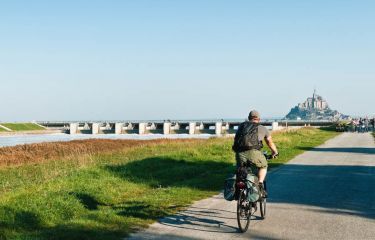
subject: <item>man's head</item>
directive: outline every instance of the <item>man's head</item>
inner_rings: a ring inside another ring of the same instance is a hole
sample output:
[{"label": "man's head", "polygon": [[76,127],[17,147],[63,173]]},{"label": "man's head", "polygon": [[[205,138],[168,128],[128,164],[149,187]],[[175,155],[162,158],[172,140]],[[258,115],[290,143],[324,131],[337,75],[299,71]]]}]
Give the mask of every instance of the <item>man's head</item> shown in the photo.
[{"label": "man's head", "polygon": [[258,111],[254,110],[252,110],[249,114],[249,118],[248,116],[249,121],[258,123],[259,121],[260,123],[260,115]]}]

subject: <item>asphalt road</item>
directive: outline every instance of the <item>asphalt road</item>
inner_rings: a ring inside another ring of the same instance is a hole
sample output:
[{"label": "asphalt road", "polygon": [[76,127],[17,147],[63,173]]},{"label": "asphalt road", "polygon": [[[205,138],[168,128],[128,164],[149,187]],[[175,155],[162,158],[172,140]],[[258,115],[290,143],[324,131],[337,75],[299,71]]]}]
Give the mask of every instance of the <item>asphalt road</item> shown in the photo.
[{"label": "asphalt road", "polygon": [[[256,239],[375,239],[375,145],[371,134],[344,133],[323,145],[299,155],[287,164],[275,170],[268,175],[269,198],[267,208],[267,219],[263,220],[256,216],[252,219],[248,232],[244,234],[238,233],[236,218],[236,202],[226,202],[221,195],[197,202],[185,211],[173,216],[167,217],[152,225],[146,230],[133,235],[129,238],[132,239]],[[259,212],[255,214],[259,216]]]}]

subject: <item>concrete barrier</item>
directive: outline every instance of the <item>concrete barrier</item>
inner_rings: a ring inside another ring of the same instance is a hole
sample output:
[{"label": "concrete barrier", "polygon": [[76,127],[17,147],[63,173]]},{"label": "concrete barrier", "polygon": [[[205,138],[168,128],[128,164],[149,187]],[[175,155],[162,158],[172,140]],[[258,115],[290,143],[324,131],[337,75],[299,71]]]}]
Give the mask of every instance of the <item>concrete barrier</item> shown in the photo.
[{"label": "concrete barrier", "polygon": [[194,122],[190,122],[189,125],[189,133],[190,135],[194,135],[196,131],[196,123]]},{"label": "concrete barrier", "polygon": [[115,134],[122,134],[123,129],[124,125],[124,123],[115,123]]},{"label": "concrete barrier", "polygon": [[144,135],[146,133],[146,129],[147,123],[139,123],[139,130],[138,128],[139,132],[138,130],[139,135]]},{"label": "concrete barrier", "polygon": [[92,134],[94,135],[99,134],[100,126],[100,124],[98,123],[92,123]]},{"label": "concrete barrier", "polygon": [[216,122],[215,127],[215,133],[217,136],[221,136],[223,132],[223,123],[221,122]]},{"label": "concrete barrier", "polygon": [[70,134],[73,135],[77,134],[78,130],[78,123],[70,123]]},{"label": "concrete barrier", "polygon": [[164,135],[168,135],[171,134],[171,123],[169,122],[165,122],[163,125],[163,133]]}]

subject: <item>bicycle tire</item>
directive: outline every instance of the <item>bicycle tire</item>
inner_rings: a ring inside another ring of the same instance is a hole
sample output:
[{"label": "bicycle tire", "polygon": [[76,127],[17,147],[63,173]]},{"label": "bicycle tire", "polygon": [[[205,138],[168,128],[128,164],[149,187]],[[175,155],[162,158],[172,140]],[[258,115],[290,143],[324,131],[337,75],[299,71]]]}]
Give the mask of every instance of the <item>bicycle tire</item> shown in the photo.
[{"label": "bicycle tire", "polygon": [[262,219],[265,219],[266,217],[266,202],[267,204],[266,198],[264,198],[259,202],[260,204],[260,211]]},{"label": "bicycle tire", "polygon": [[247,201],[246,196],[246,190],[241,190],[237,204],[237,220],[239,229],[241,233],[245,233],[248,230],[250,222],[251,216],[251,206],[249,202]]},{"label": "bicycle tire", "polygon": [[[260,201],[259,200],[260,205],[260,208],[261,218],[264,219],[266,218],[266,207],[267,199],[263,197],[262,197]],[[267,185],[265,180],[264,183],[264,190],[267,191]]]}]

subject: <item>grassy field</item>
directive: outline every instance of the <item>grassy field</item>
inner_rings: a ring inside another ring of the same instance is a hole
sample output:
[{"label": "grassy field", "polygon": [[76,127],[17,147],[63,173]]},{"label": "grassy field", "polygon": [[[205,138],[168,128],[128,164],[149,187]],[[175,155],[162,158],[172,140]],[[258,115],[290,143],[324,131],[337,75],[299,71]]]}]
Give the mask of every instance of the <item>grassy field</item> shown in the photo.
[{"label": "grassy field", "polygon": [[24,131],[39,130],[43,130],[45,129],[36,124],[32,123],[3,123],[0,125],[2,125],[12,130],[13,131]]},{"label": "grassy field", "polygon": [[5,130],[5,129],[0,127],[0,132],[7,132],[7,130]]},{"label": "grassy field", "polygon": [[[222,189],[223,181],[227,174],[234,171],[234,156],[231,150],[232,139],[217,138],[206,140],[174,140],[128,141],[93,140],[64,143],[35,144],[27,146],[0,148],[0,231],[0,239],[120,239],[166,215],[175,213],[197,200],[212,196]],[[303,129],[297,131],[276,133],[274,137],[280,152],[280,158],[271,163],[271,167],[281,164],[307,149],[316,146],[337,135],[335,132],[312,129]]]}]

